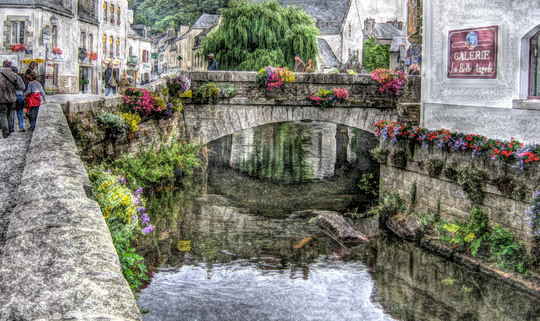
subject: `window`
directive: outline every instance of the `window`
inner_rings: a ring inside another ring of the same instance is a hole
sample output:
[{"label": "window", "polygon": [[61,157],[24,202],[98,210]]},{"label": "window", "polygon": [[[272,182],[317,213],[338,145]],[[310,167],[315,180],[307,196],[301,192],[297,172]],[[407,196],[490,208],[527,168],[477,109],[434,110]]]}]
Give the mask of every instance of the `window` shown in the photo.
[{"label": "window", "polygon": [[105,55],[107,52],[107,42],[106,44],[107,39],[107,35],[104,34],[102,38],[103,46],[103,54]]},{"label": "window", "polygon": [[121,10],[120,7],[117,7],[117,24],[119,25],[121,20],[120,19]]},{"label": "window", "polygon": [[352,37],[352,25],[353,24],[349,23],[348,28],[349,33],[349,37]]},{"label": "window", "polygon": [[23,21],[13,21],[11,24],[11,44],[15,44],[24,43],[25,37],[25,22]]},{"label": "window", "polygon": [[115,21],[114,10],[115,6],[112,4],[110,4],[110,9],[111,13],[110,17],[111,19],[111,23],[113,23],[114,25]]},{"label": "window", "polygon": [[531,38],[530,43],[530,59],[529,82],[529,91],[528,95],[531,97],[540,97],[540,31]]},{"label": "window", "polygon": [[142,55],[142,62],[144,63],[148,63],[149,54],[147,50],[143,50]]},{"label": "window", "polygon": [[52,47],[58,46],[58,30],[57,26],[53,26],[52,29],[51,39],[51,43]]},{"label": "window", "polygon": [[89,44],[88,49],[91,51],[93,51],[94,43],[94,38],[93,34],[89,34]]},{"label": "window", "polygon": [[133,48],[130,46],[128,50],[129,55],[130,57],[133,56]]},{"label": "window", "polygon": [[110,36],[109,49],[109,53],[111,57],[114,55],[114,37],[112,36]]},{"label": "window", "polygon": [[117,36],[116,41],[116,55],[119,56],[120,56],[120,40]]},{"label": "window", "polygon": [[108,7],[107,2],[104,2],[104,9],[103,20],[106,21],[108,20],[108,9],[107,11]]},{"label": "window", "polygon": [[86,49],[87,49],[86,36],[86,32],[81,32],[80,37],[80,47]]}]

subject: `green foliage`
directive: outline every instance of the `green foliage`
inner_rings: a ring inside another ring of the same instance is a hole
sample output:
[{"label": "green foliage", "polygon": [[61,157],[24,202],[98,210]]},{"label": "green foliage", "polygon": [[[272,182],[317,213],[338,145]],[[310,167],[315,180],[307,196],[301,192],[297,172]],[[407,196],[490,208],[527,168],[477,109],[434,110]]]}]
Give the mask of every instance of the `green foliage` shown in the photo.
[{"label": "green foliage", "polygon": [[376,210],[378,213],[380,222],[386,222],[390,218],[405,210],[405,204],[397,193],[392,194],[384,194],[381,196],[379,204]]},{"label": "green foliage", "polygon": [[496,186],[497,188],[503,195],[508,197],[511,196],[515,188],[515,181],[513,177],[508,175],[501,175],[492,180],[492,184]]},{"label": "green foliage", "polygon": [[434,177],[439,177],[440,174],[443,169],[445,163],[441,160],[436,158],[431,158],[433,159],[429,159],[426,165],[428,173],[429,176]]},{"label": "green foliage", "polygon": [[217,100],[218,96],[219,90],[216,84],[212,82],[208,82],[203,85],[197,88],[193,94],[193,102],[197,104],[215,104]]},{"label": "green foliage", "polygon": [[220,9],[227,6],[228,0],[129,0],[129,7],[134,10],[134,22],[144,24],[152,27],[152,33],[159,33],[171,28],[177,31],[180,25],[191,25],[200,17],[202,13],[217,14]]},{"label": "green foliage", "polygon": [[415,215],[417,216],[424,230],[428,230],[435,226],[435,225],[439,220],[437,216],[438,215],[432,215],[420,213],[416,213]]},{"label": "green foliage", "polygon": [[172,102],[173,106],[173,110],[176,111],[181,111],[183,108],[183,100],[180,98],[173,98],[171,102]]},{"label": "green foliage", "polygon": [[524,272],[526,271],[524,259],[525,259],[525,251],[522,243],[518,244],[515,243],[514,236],[507,228],[501,228],[496,224],[492,229],[492,233],[488,236],[488,243],[492,260],[493,258],[499,266],[509,269],[513,271]]},{"label": "green foliage", "polygon": [[229,3],[229,7],[222,10],[222,24],[216,31],[209,34],[205,39],[203,45],[204,54],[214,53],[221,69],[242,70],[258,70],[266,66],[287,66],[292,69],[294,65],[294,54],[299,54],[303,60],[312,59],[316,62],[317,52],[317,42],[316,37],[319,33],[312,18],[303,10],[295,6],[282,7],[277,1],[249,2],[245,0],[234,0]]},{"label": "green foliage", "polygon": [[200,147],[189,144],[184,144],[177,141],[173,140],[169,146],[162,144],[160,148],[156,150],[153,145],[135,155],[122,155],[117,161],[115,165],[118,171],[123,171],[126,178],[131,182],[136,182],[139,186],[146,187],[167,183],[174,182],[175,175],[175,171],[182,175],[191,175],[195,169],[200,167],[201,163],[197,156],[197,153]]},{"label": "green foliage", "polygon": [[447,164],[443,169],[442,171],[443,175],[451,181],[455,183],[456,183],[459,177],[460,170],[459,169],[457,164],[455,163],[450,163],[452,164]]},{"label": "green foliage", "polygon": [[408,158],[408,153],[404,150],[402,149],[398,149],[393,152],[390,157],[391,159],[392,164],[398,167],[404,168],[407,166]]},{"label": "green foliage", "polygon": [[68,123],[69,126],[74,139],[77,145],[82,151],[81,158],[85,159],[87,158],[94,143],[95,138],[98,134],[98,130],[94,127],[89,126],[83,124],[81,119],[77,117],[71,117]]},{"label": "green foliage", "polygon": [[488,179],[487,173],[481,170],[474,166],[469,166],[462,169],[459,174],[458,180],[458,184],[460,185],[467,196],[471,201],[478,204],[482,204],[484,200],[485,194],[483,190],[483,185],[484,181]]},{"label": "green foliage", "polygon": [[126,132],[126,124],[123,118],[117,114],[106,112],[102,110],[97,117],[97,123],[100,129],[104,130],[108,139],[117,139],[123,136]]},{"label": "green foliage", "polygon": [[364,68],[370,72],[376,69],[388,69],[389,65],[390,57],[389,46],[385,45],[376,45],[376,42],[374,38],[371,38],[364,41],[363,57],[362,62]]},{"label": "green foliage", "polygon": [[143,235],[139,225],[139,220],[137,214],[139,209],[142,204],[142,200],[138,197],[139,207],[135,202],[134,198],[135,193],[119,181],[118,177],[108,173],[99,167],[95,167],[88,170],[92,186],[96,201],[99,205],[111,234],[112,240],[119,257],[123,274],[133,291],[142,287],[144,283],[150,280],[147,274],[147,269],[141,256],[136,254],[132,244],[138,237]]},{"label": "green foliage", "polygon": [[390,150],[381,146],[379,146],[374,149],[370,151],[370,153],[374,159],[378,161],[380,163],[386,164],[387,162],[388,155],[390,154]]},{"label": "green foliage", "polygon": [[370,173],[371,174],[362,174],[362,178],[360,180],[358,184],[359,189],[365,193],[366,195],[370,195],[376,197],[378,196],[379,190],[379,183],[377,179],[375,179],[374,175]]},{"label": "green foliage", "polygon": [[486,212],[476,207],[471,212],[471,216],[468,222],[464,222],[446,223],[438,230],[441,235],[441,239],[448,242],[459,250],[468,252],[473,256],[475,256],[485,240],[489,235],[487,225],[488,219],[487,212]]},{"label": "green foliage", "polygon": [[237,93],[238,91],[235,85],[231,83],[226,83],[224,84],[220,84],[218,87],[218,96],[223,98],[227,98],[234,97]]}]

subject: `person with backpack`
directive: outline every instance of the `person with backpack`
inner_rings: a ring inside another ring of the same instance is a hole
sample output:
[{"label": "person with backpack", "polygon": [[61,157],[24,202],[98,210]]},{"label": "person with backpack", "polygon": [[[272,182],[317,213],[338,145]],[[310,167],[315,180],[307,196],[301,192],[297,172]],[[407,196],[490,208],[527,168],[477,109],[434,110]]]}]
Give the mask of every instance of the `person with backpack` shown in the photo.
[{"label": "person with backpack", "polygon": [[[21,90],[17,89],[15,92],[17,99],[15,103],[15,110],[18,120],[19,132],[25,132],[24,125],[24,120],[23,116],[24,108],[24,99],[23,90],[25,87],[22,77],[18,74],[18,70],[16,66],[11,66],[11,68],[17,75],[17,81],[19,85],[22,89]],[[9,125],[12,132],[14,131],[14,125],[15,117],[13,114]]]},{"label": "person with backpack", "polygon": [[112,90],[113,94],[117,94],[117,85],[119,81],[117,72],[113,69],[113,62],[109,62],[107,66],[107,68],[105,72],[105,84],[106,92],[105,96],[109,96]]},{"label": "person with backpack", "polygon": [[35,72],[31,72],[29,76],[30,81],[27,86],[27,88],[24,95],[28,103],[28,109],[30,125],[30,130],[34,130],[35,128],[38,114],[41,103],[41,97],[46,102],[45,94],[42,85],[37,80],[37,75]]},{"label": "person with backpack", "polygon": [[18,82],[17,75],[11,68],[11,60],[5,59],[2,64],[2,69],[0,72],[0,124],[2,128],[2,134],[3,138],[8,138],[12,130],[11,131],[8,124],[12,122],[7,117],[13,117],[13,106],[17,99],[15,92],[17,90],[21,90],[23,89]]}]

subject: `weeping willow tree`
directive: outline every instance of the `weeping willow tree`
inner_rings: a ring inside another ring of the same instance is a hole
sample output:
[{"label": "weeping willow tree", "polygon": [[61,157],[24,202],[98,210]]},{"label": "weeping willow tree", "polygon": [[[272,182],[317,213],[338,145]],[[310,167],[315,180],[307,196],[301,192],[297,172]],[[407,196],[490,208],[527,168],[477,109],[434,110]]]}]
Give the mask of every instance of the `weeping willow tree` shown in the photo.
[{"label": "weeping willow tree", "polygon": [[282,7],[274,0],[253,3],[246,0],[234,0],[229,3],[229,7],[222,10],[222,24],[204,40],[203,49],[204,54],[214,53],[221,69],[242,70],[258,70],[268,65],[293,67],[295,54],[299,54],[305,63],[309,58],[316,62],[317,50],[317,43],[316,36],[320,33],[313,20],[307,13],[297,6]]}]

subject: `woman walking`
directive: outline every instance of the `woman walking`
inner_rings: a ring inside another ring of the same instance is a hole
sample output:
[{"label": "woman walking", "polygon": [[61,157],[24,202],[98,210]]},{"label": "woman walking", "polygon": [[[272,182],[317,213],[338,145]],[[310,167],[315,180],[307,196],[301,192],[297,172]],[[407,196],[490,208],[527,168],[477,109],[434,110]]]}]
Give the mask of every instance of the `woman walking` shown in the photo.
[{"label": "woman walking", "polygon": [[42,85],[37,80],[37,75],[35,72],[31,72],[29,76],[30,81],[24,94],[28,102],[30,126],[30,130],[34,130],[35,128],[38,114],[41,103],[41,97],[46,102],[45,94]]},{"label": "woman walking", "polygon": [[[15,107],[16,105],[15,111],[17,115],[19,128],[19,132],[25,132],[24,125],[24,120],[23,116],[24,108],[24,98],[23,94],[24,86],[24,82],[21,77],[22,76],[18,75],[18,71],[17,67],[13,66],[11,66],[12,71],[17,74],[17,81],[21,89],[17,89],[16,88],[15,93],[17,97],[17,101],[15,103]],[[14,118],[13,116],[11,120],[10,127],[12,129],[14,129]]]},{"label": "woman walking", "polygon": [[105,84],[106,92],[105,96],[109,96],[112,90],[113,94],[117,94],[117,85],[119,81],[117,72],[113,69],[113,62],[109,62],[107,66],[107,68],[105,72]]}]

